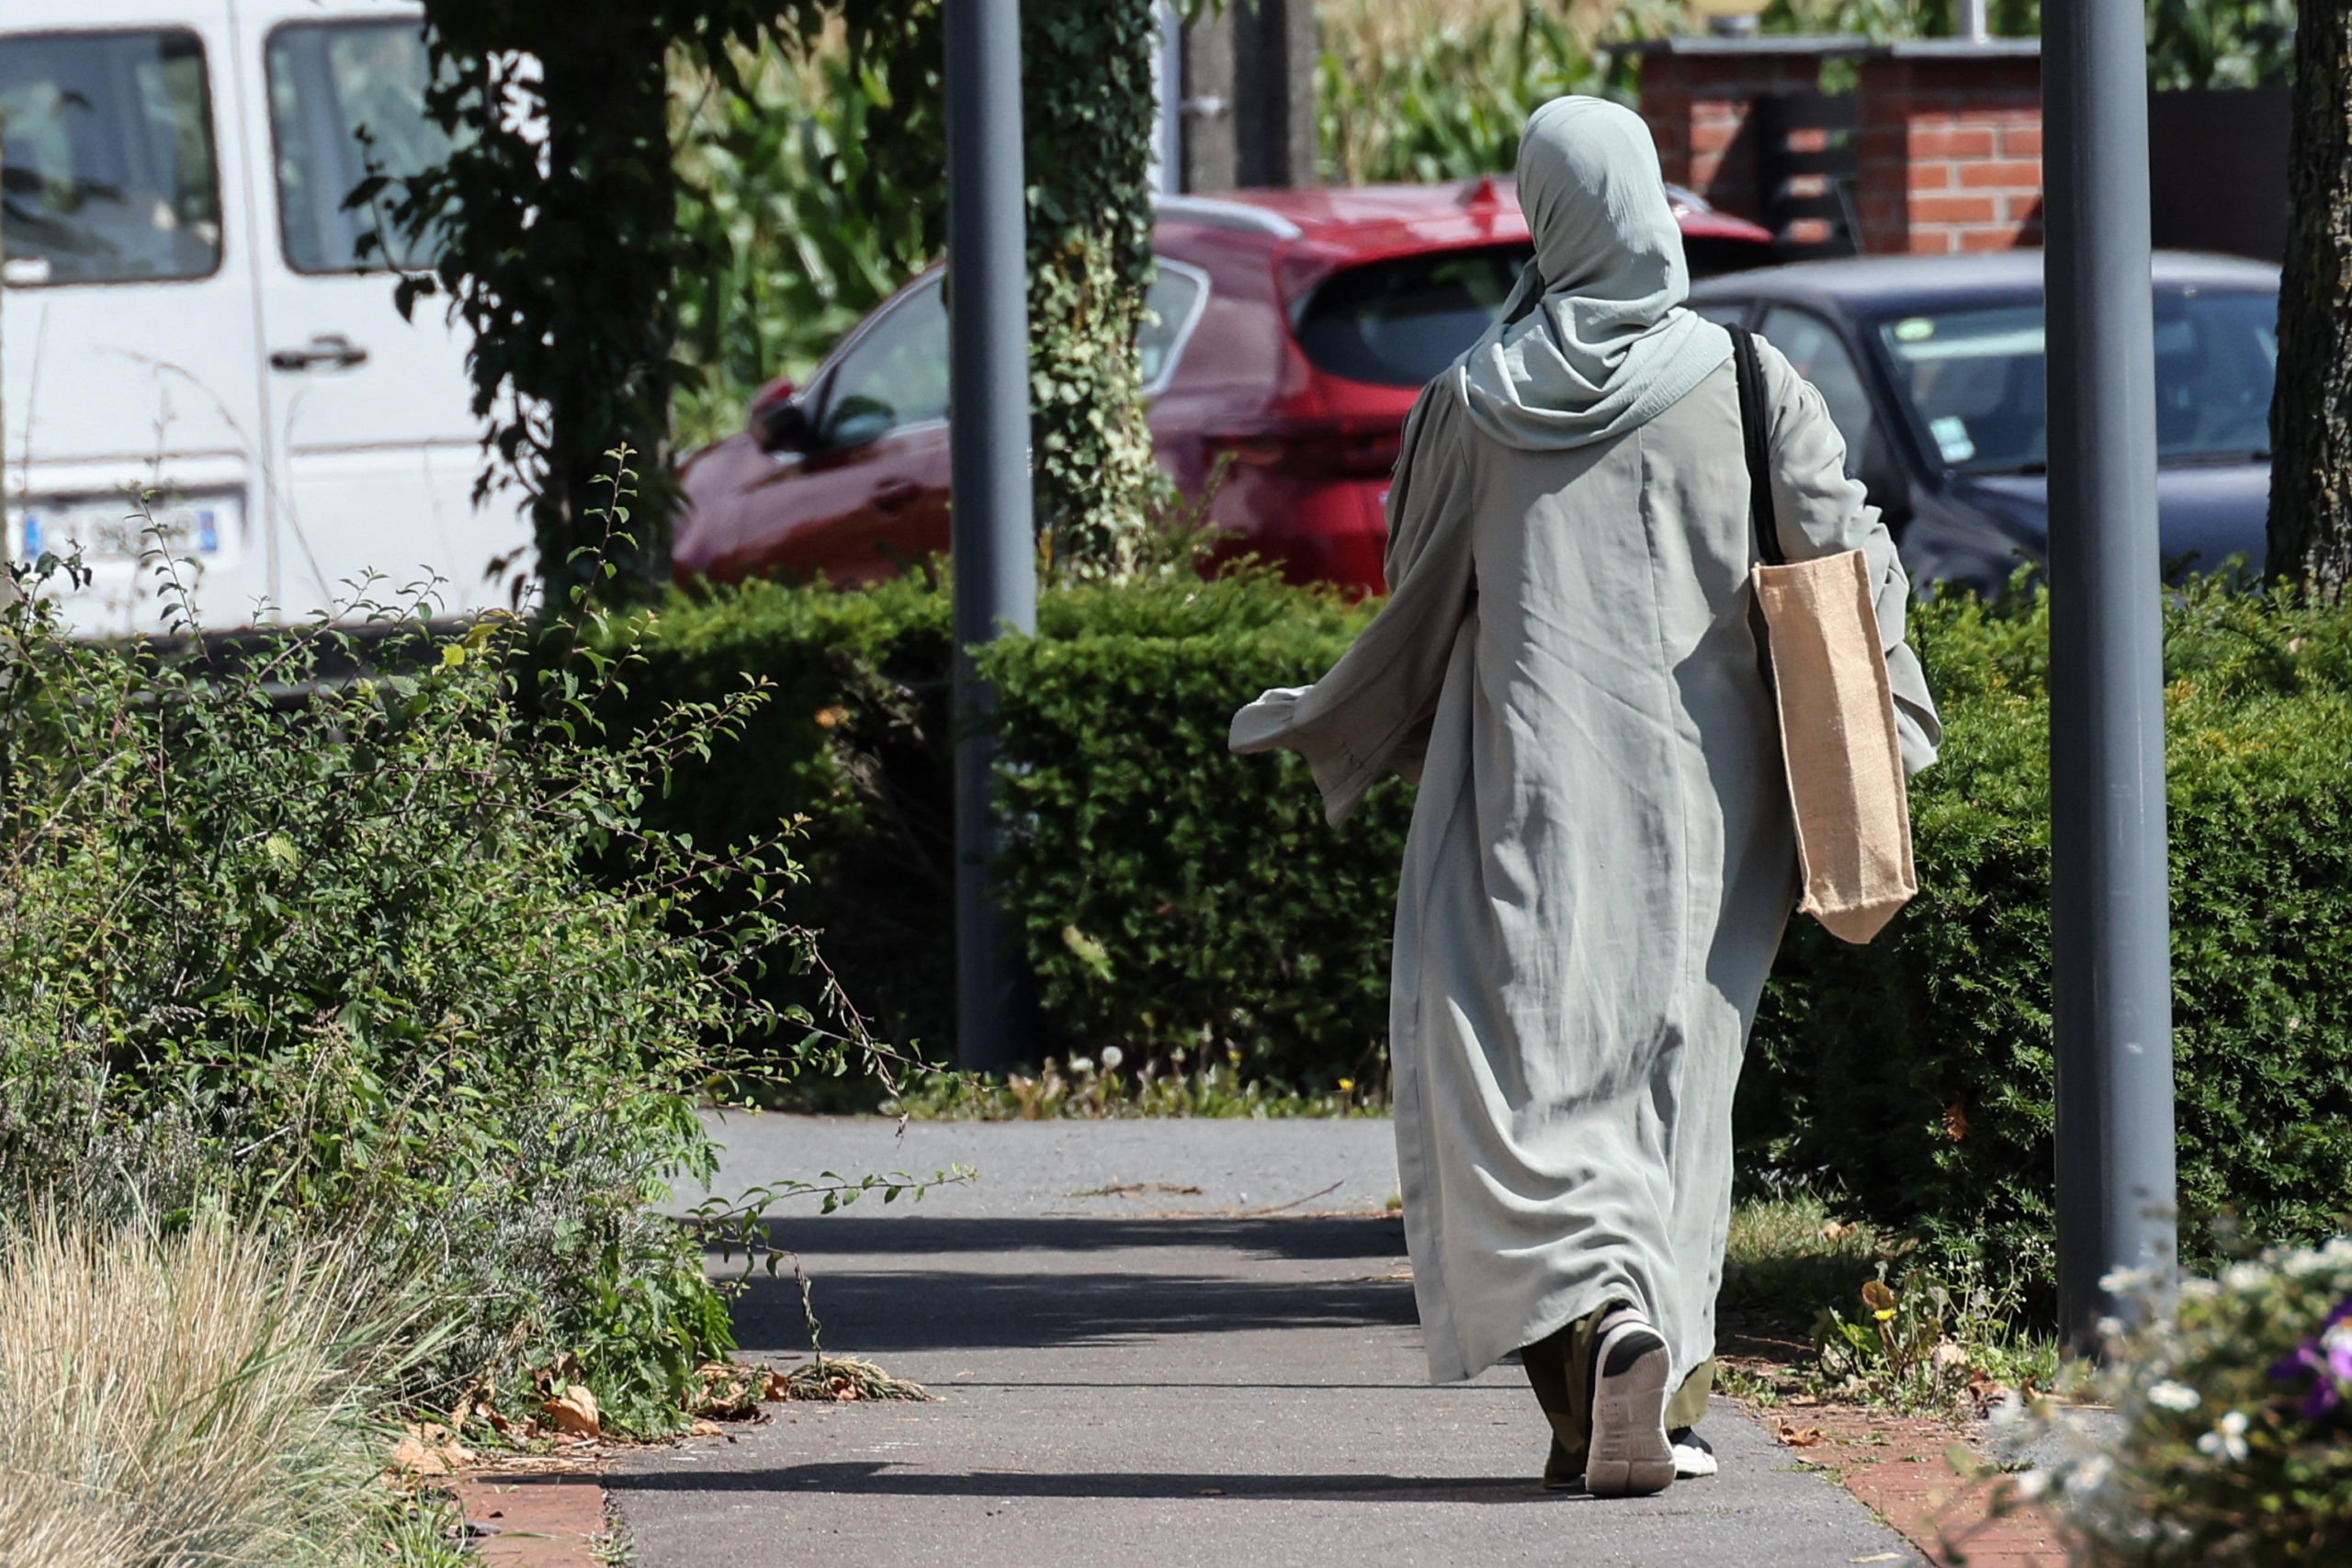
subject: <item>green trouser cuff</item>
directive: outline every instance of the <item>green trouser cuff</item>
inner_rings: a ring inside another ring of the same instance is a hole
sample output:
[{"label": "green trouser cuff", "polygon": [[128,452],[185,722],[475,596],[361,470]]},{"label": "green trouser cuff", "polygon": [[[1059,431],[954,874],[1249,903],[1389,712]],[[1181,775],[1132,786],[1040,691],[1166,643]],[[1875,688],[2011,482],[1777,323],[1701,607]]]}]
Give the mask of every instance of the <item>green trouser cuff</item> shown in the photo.
[{"label": "green trouser cuff", "polygon": [[1704,1416],[1715,1379],[1716,1360],[1711,1357],[1692,1370],[1665,1407],[1664,1425],[1669,1432],[1696,1426]]},{"label": "green trouser cuff", "polygon": [[[1554,1435],[1543,1478],[1547,1488],[1574,1486],[1584,1471],[1589,1444],[1592,1396],[1591,1378],[1599,1324],[1616,1304],[1612,1303],[1521,1349],[1523,1370]],[[1692,1371],[1665,1406],[1665,1425],[1669,1431],[1696,1425],[1703,1415],[1717,1365],[1712,1357]]]}]

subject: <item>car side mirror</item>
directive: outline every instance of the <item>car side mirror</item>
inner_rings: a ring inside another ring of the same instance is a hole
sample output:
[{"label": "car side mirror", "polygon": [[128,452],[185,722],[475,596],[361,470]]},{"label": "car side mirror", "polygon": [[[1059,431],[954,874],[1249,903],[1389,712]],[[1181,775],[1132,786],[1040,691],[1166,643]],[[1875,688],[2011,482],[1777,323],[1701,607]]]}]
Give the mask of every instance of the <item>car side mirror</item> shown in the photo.
[{"label": "car side mirror", "polygon": [[791,381],[779,379],[762,389],[747,411],[746,428],[762,449],[770,453],[805,450],[811,438],[811,422]]}]

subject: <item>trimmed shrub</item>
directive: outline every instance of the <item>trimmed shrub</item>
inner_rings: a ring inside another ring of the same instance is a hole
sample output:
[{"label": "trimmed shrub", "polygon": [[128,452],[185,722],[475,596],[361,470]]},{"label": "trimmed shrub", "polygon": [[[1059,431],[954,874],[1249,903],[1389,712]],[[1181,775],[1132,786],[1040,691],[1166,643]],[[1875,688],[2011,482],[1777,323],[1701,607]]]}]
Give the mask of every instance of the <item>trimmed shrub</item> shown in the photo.
[{"label": "trimmed shrub", "polygon": [[1294,754],[1238,760],[1225,747],[1233,709],[1268,686],[1304,684],[1320,676],[1366,616],[1338,600],[1252,577],[1135,589],[1095,589],[1051,596],[1036,638],[1000,641],[983,662],[999,693],[1002,792],[1012,830],[1000,874],[1055,1038],[1092,1052],[1116,1045],[1129,1060],[1168,1063],[1182,1053],[1237,1061],[1250,1074],[1319,1094],[1344,1078],[1376,1079],[1385,1058],[1391,919],[1411,795],[1398,780],[1379,785],[1342,831],[1330,830],[1305,762]]},{"label": "trimmed shrub", "polygon": [[[639,734],[672,702],[720,703],[755,681],[767,684],[767,701],[741,715],[733,742],[679,761],[667,790],[644,804],[647,822],[715,850],[792,832],[800,886],[792,898],[797,921],[820,933],[825,961],[882,1033],[906,1048],[948,1048],[954,1019],[952,749],[949,711],[950,598],[932,578],[910,575],[854,593],[754,584],[673,600],[658,613],[606,629],[607,647],[631,649],[645,660],[605,700],[614,733]],[[752,982],[776,1006],[819,1009],[825,979],[789,953]],[[704,912],[724,921],[748,893],[742,888],[708,897]]]},{"label": "trimmed shrub", "polygon": [[[1314,680],[1346,645],[1370,608],[1247,577],[1046,593],[1035,639],[1005,639],[986,656],[999,692],[1010,838],[1001,876],[1043,1000],[1048,1047],[1159,1060],[1204,1046],[1255,1076],[1313,1090],[1363,1077],[1385,1045],[1392,900],[1411,792],[1391,780],[1340,833],[1325,828],[1306,770],[1292,756],[1233,759],[1223,745],[1231,711],[1266,686]],[[2030,1280],[2048,1277],[2052,1210],[2046,615],[2027,598],[2006,611],[1954,599],[1916,608],[1912,633],[1945,712],[1948,747],[1912,793],[1922,897],[1867,948],[1839,944],[1807,919],[1793,920],[1757,1029],[1737,1125],[1751,1178],[1812,1180],[1873,1219]],[[2352,965],[2352,612],[2203,586],[2174,599],[2165,618],[2183,1236],[2193,1257],[2216,1215],[2266,1238],[2315,1238],[2352,1205],[2352,1018],[2339,979]],[[944,592],[914,580],[863,595],[757,586],[663,612],[650,657],[662,690],[708,696],[754,673],[791,694],[708,765],[709,797],[684,775],[669,807],[714,842],[804,814],[824,945],[854,996],[944,1047],[949,988]]]}]

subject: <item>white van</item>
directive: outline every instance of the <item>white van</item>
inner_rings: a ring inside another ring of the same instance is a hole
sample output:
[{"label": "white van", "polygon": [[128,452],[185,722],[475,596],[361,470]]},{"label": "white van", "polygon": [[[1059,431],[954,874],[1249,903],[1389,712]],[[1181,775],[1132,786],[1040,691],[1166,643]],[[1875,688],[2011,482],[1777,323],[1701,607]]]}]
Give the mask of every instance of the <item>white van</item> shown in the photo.
[{"label": "white van", "polygon": [[516,491],[470,499],[483,459],[463,363],[468,337],[428,299],[403,322],[384,257],[356,254],[370,219],[340,207],[370,164],[395,175],[437,161],[445,143],[421,113],[427,69],[419,8],[391,0],[8,0],[0,10],[0,130],[6,218],[0,231],[0,482],[10,556],[24,561],[80,547],[96,578],[70,604],[76,629],[103,636],[159,626],[156,564],[125,495],[148,488],[173,556],[195,560],[199,618],[210,628],[346,611],[353,580],[372,570],[391,587],[439,577],[442,609],[454,613],[506,602],[486,570],[529,543]]}]

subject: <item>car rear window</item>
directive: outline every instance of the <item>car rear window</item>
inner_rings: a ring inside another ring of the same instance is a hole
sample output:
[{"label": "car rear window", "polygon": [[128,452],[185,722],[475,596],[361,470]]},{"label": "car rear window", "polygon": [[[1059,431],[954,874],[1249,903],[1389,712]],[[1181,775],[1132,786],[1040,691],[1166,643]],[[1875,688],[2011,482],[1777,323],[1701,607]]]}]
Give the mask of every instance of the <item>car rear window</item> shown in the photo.
[{"label": "car rear window", "polygon": [[1497,319],[1532,247],[1519,245],[1419,254],[1346,269],[1332,275],[1314,291],[1299,319],[1295,333],[1310,362],[1329,374],[1363,382],[1399,387],[1420,387],[1437,376]]},{"label": "car rear window", "polygon": [[14,286],[197,278],[214,273],[221,258],[221,224],[206,66],[201,43],[192,31],[175,29],[15,35],[0,48],[0,128],[4,128],[6,282]]}]

